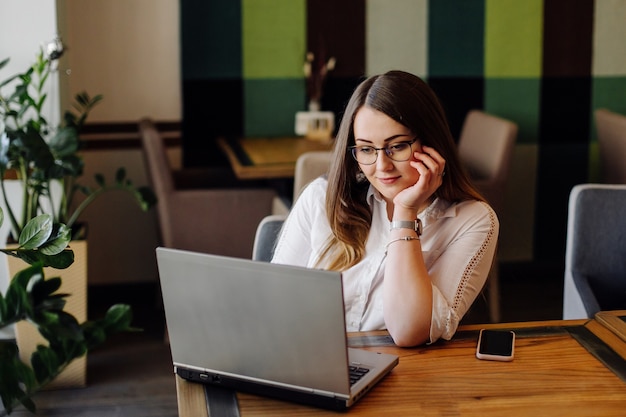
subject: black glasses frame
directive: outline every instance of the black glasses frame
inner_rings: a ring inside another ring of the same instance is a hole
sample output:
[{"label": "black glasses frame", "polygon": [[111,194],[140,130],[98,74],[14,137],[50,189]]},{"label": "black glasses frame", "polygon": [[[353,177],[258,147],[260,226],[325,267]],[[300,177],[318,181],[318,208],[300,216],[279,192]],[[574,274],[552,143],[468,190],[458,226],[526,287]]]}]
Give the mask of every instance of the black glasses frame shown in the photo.
[{"label": "black glasses frame", "polygon": [[[410,156],[408,158],[400,160],[394,159],[391,155],[394,153],[388,147],[396,146],[400,144],[408,144],[411,150],[412,155],[412,144],[417,141],[417,136],[412,141],[406,141],[396,142],[390,145],[384,147],[378,148],[372,146],[366,145],[357,145],[349,146],[348,149],[351,153],[355,161],[356,161],[360,164],[367,165],[372,165],[376,163],[378,158],[379,152],[377,151],[383,150],[385,153],[385,155],[395,162],[403,162],[409,160]],[[370,163],[363,163],[358,160],[356,156],[355,151],[359,148],[364,146],[371,148],[376,151],[374,161]]]}]

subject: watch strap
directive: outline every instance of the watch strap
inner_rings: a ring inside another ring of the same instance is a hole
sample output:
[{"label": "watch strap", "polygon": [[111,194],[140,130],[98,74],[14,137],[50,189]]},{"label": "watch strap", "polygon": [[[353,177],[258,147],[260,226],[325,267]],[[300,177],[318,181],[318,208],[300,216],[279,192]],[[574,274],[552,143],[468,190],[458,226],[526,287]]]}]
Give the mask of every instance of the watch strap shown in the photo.
[{"label": "watch strap", "polygon": [[422,230],[422,224],[420,219],[416,219],[412,221],[392,221],[391,224],[390,230],[397,229],[410,229],[416,232],[418,236],[421,236]]}]

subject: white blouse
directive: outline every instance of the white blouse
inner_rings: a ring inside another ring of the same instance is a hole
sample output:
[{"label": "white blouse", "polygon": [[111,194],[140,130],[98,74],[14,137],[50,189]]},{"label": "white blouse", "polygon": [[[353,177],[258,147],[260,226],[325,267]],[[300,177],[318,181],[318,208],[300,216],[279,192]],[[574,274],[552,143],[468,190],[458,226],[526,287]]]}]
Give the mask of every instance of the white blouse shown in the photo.
[{"label": "white blouse", "polygon": [[[430,334],[430,343],[440,338],[449,339],[454,335],[460,321],[484,286],[495,253],[499,229],[499,223],[495,213],[488,204],[474,200],[453,204],[437,198],[431,205],[418,216],[423,224],[421,243],[426,267],[432,280],[433,306]],[[364,258],[356,265],[343,272],[343,281],[347,331],[363,331],[385,329],[383,310],[383,290],[386,246],[389,241],[390,222],[387,216],[386,203],[371,185],[367,197],[373,213],[372,221]],[[325,210],[326,179],[318,178],[306,187],[295,203],[283,227],[272,262],[314,268],[320,254],[331,234]]]}]

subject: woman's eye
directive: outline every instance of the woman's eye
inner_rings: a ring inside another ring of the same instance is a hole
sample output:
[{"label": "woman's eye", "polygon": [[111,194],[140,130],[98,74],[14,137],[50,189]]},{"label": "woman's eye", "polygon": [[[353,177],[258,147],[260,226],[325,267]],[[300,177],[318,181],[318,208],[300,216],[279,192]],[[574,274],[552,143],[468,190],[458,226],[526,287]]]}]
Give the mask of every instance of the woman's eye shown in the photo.
[{"label": "woman's eye", "polygon": [[397,144],[393,145],[392,145],[388,147],[392,152],[396,152],[401,151],[404,149],[405,149],[406,144],[402,143]]},{"label": "woman's eye", "polygon": [[358,148],[359,152],[365,154],[372,154],[374,151],[375,150],[371,147],[362,147]]}]

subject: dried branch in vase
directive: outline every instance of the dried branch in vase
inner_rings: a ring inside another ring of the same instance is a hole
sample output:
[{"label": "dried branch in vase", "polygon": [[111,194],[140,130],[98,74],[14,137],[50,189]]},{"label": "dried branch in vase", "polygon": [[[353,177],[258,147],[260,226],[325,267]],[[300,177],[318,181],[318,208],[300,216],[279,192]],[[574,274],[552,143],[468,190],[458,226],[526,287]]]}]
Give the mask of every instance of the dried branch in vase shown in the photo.
[{"label": "dried branch in vase", "polygon": [[309,111],[320,111],[320,104],[323,93],[323,88],[328,72],[333,70],[336,64],[336,60],[333,56],[327,60],[322,52],[316,59],[314,52],[308,52],[304,64],[304,74],[306,78],[307,95],[309,100]]}]

